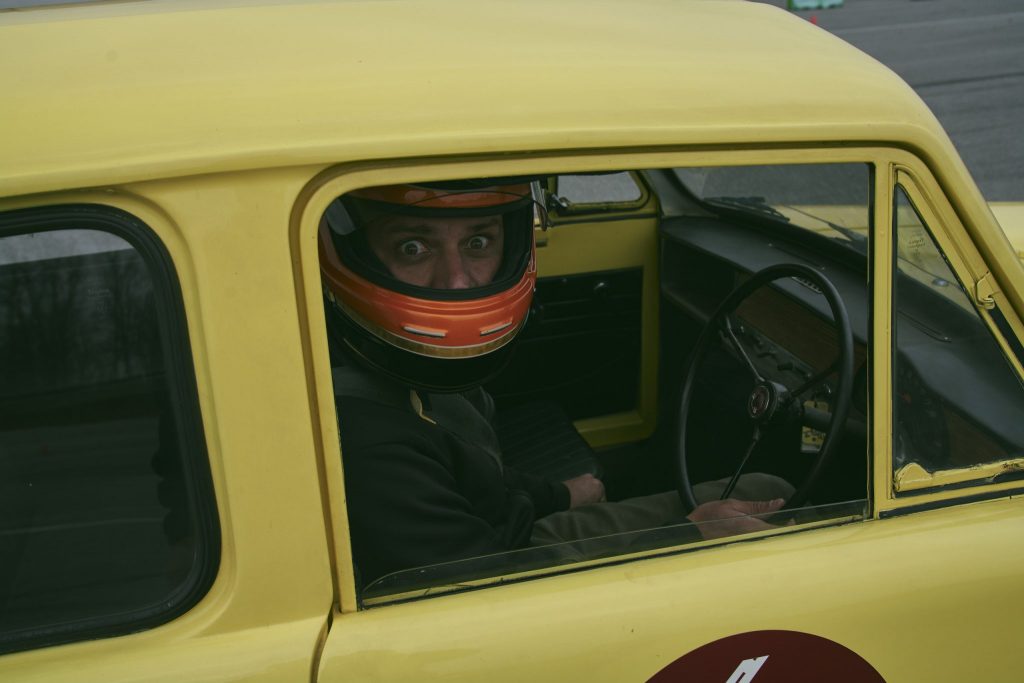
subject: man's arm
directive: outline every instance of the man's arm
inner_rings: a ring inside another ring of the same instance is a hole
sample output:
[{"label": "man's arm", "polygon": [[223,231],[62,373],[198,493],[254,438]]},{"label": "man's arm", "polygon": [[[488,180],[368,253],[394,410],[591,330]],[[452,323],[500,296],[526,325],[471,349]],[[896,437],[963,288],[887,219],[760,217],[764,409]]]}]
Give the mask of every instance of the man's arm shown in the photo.
[{"label": "man's arm", "polygon": [[532,523],[533,509],[527,496],[507,495],[498,476],[494,500],[484,501],[485,492],[481,490],[479,500],[471,501],[447,468],[418,448],[402,443],[377,444],[345,463],[346,487],[355,558],[364,579],[371,580],[395,571],[506,551],[526,543]]},{"label": "man's arm", "polygon": [[705,540],[709,540],[738,534],[775,528],[776,526],[750,515],[762,515],[778,511],[786,503],[782,498],[768,501],[743,501],[731,499],[710,501],[697,506],[686,518],[695,523]]},{"label": "man's arm", "polygon": [[563,511],[569,509],[571,505],[571,490],[568,486],[568,482],[550,481],[546,479],[505,466],[503,473],[505,484],[509,489],[523,491],[529,496],[533,503],[535,516],[539,518],[555,512]]}]

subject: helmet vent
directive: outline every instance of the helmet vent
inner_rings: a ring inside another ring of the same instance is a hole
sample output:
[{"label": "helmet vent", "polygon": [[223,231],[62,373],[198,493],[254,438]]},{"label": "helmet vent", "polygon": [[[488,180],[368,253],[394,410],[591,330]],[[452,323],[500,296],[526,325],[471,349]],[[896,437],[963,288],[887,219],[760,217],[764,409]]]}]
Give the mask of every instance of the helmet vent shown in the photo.
[{"label": "helmet vent", "polygon": [[513,321],[509,321],[494,327],[486,329],[482,329],[480,332],[480,336],[488,336],[503,331],[507,329],[513,325]]},{"label": "helmet vent", "polygon": [[448,335],[446,332],[439,330],[434,330],[418,328],[406,325],[401,328],[411,334],[433,338],[444,338]]}]

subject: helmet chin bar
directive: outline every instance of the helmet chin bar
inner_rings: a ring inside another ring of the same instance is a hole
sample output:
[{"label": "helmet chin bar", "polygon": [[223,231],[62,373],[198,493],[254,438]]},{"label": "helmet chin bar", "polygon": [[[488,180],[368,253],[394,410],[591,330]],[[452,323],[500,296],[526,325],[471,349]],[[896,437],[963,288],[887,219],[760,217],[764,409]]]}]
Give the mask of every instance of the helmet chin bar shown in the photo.
[{"label": "helmet chin bar", "polygon": [[508,343],[484,355],[456,358],[439,358],[409,353],[397,353],[395,348],[367,332],[345,315],[339,312],[328,317],[328,324],[336,330],[332,336],[343,342],[346,354],[366,368],[378,372],[399,383],[421,391],[432,393],[455,393],[469,390],[487,382],[499,373],[507,365],[515,345]]},{"label": "helmet chin bar", "polygon": [[[375,324],[341,302],[328,291],[327,296],[342,316],[346,318],[369,335],[395,347],[423,357],[454,360],[481,356],[492,352],[511,342],[518,333],[525,319],[517,325],[510,321],[479,331],[479,343],[460,346],[443,345],[439,343],[448,337],[448,330],[441,328],[418,328],[414,325],[402,324],[401,328],[406,335],[395,334],[382,326]],[[419,336],[422,340],[411,338]]]}]

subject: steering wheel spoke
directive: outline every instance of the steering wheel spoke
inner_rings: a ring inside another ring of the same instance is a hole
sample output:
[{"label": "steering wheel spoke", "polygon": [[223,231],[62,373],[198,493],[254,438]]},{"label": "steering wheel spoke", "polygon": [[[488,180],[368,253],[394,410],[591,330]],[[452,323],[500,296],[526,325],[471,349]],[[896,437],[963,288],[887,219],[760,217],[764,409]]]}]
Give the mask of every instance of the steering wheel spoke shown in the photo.
[{"label": "steering wheel spoke", "polygon": [[747,449],[735,471],[720,496],[720,500],[724,500],[730,497],[746,467],[747,464],[756,446],[760,440],[761,433],[759,428],[755,425],[754,431]]},{"label": "steering wheel spoke", "polygon": [[736,335],[728,315],[725,315],[722,321],[722,328],[724,332],[723,339],[727,340],[734,348],[749,371],[756,382],[764,382],[763,378],[757,370],[754,364]]}]

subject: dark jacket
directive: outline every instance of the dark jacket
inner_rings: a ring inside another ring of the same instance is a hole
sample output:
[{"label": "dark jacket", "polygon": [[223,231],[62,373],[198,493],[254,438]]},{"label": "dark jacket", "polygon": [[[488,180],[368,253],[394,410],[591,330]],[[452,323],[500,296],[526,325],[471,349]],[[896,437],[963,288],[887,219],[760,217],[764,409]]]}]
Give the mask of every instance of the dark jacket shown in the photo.
[{"label": "dark jacket", "polygon": [[490,422],[494,406],[484,390],[448,395],[422,395],[384,379],[363,374],[363,386],[372,381],[370,389],[352,389],[353,382],[335,371],[336,396],[349,517],[354,555],[363,586],[391,572],[522,548],[528,544],[534,519],[569,508],[569,490],[559,482],[551,482],[502,466],[499,443]]}]

